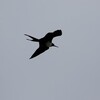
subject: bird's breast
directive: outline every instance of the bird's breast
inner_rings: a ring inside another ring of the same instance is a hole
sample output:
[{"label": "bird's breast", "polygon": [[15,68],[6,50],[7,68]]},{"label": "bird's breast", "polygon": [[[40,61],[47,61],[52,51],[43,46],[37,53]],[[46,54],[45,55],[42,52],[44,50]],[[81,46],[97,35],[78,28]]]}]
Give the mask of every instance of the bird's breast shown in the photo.
[{"label": "bird's breast", "polygon": [[52,45],[52,43],[48,41],[47,43],[46,41],[46,47],[51,47]]}]

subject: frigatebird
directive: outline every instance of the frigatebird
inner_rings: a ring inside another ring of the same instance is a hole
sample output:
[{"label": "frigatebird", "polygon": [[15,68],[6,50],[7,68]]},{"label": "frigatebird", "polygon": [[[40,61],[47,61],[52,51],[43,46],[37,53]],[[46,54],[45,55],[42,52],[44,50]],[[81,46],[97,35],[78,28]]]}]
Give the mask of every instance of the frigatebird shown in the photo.
[{"label": "frigatebird", "polygon": [[39,42],[39,47],[30,58],[31,59],[37,56],[45,51],[49,49],[49,47],[55,46],[53,47],[59,47],[57,46],[53,43],[52,44],[52,39],[57,36],[61,36],[62,35],[62,31],[60,30],[55,30],[57,31],[47,33],[43,38],[38,39],[32,36],[25,34],[23,35],[25,35],[31,38],[32,39],[28,39],[26,40],[37,42]]}]

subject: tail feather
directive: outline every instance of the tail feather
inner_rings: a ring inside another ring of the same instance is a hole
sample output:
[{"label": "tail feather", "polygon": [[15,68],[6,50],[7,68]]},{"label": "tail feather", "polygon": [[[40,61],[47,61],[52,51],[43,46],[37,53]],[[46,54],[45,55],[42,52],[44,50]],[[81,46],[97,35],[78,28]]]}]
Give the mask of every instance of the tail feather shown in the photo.
[{"label": "tail feather", "polygon": [[[30,41],[35,41],[35,42],[39,42],[39,39],[35,38],[31,36],[30,35],[24,34],[26,36],[30,37],[31,39],[26,39]],[[32,40],[31,39],[32,39]]]}]

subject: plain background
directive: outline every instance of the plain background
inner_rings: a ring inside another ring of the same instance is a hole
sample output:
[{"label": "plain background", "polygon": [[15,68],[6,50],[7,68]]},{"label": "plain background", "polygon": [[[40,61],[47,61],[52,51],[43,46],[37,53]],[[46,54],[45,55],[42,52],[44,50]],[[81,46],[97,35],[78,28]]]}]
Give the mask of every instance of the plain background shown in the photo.
[{"label": "plain background", "polygon": [[[0,0],[0,100],[100,100],[100,0]],[[27,37],[23,35],[26,33],[38,38],[43,37],[46,33],[56,31],[54,30],[61,29],[63,33],[62,37],[58,37],[53,40],[54,43],[60,47],[58,48],[51,48],[47,51],[35,58],[31,60],[29,60],[30,57],[38,47],[38,43],[26,41]]]}]

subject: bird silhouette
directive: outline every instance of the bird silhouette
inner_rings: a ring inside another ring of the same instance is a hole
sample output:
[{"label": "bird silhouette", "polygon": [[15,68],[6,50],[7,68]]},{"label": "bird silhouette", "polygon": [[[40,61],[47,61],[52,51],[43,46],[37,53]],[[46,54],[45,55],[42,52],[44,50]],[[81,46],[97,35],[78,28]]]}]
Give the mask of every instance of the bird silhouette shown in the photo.
[{"label": "bird silhouette", "polygon": [[39,42],[39,47],[30,58],[31,59],[37,56],[45,51],[49,49],[49,47],[55,46],[53,47],[59,47],[57,46],[53,43],[52,44],[52,40],[54,37],[61,36],[62,35],[62,31],[60,30],[55,30],[57,31],[47,33],[43,38],[38,39],[29,35],[25,34],[24,35],[29,37],[32,39],[28,39],[26,40],[37,42]]}]

